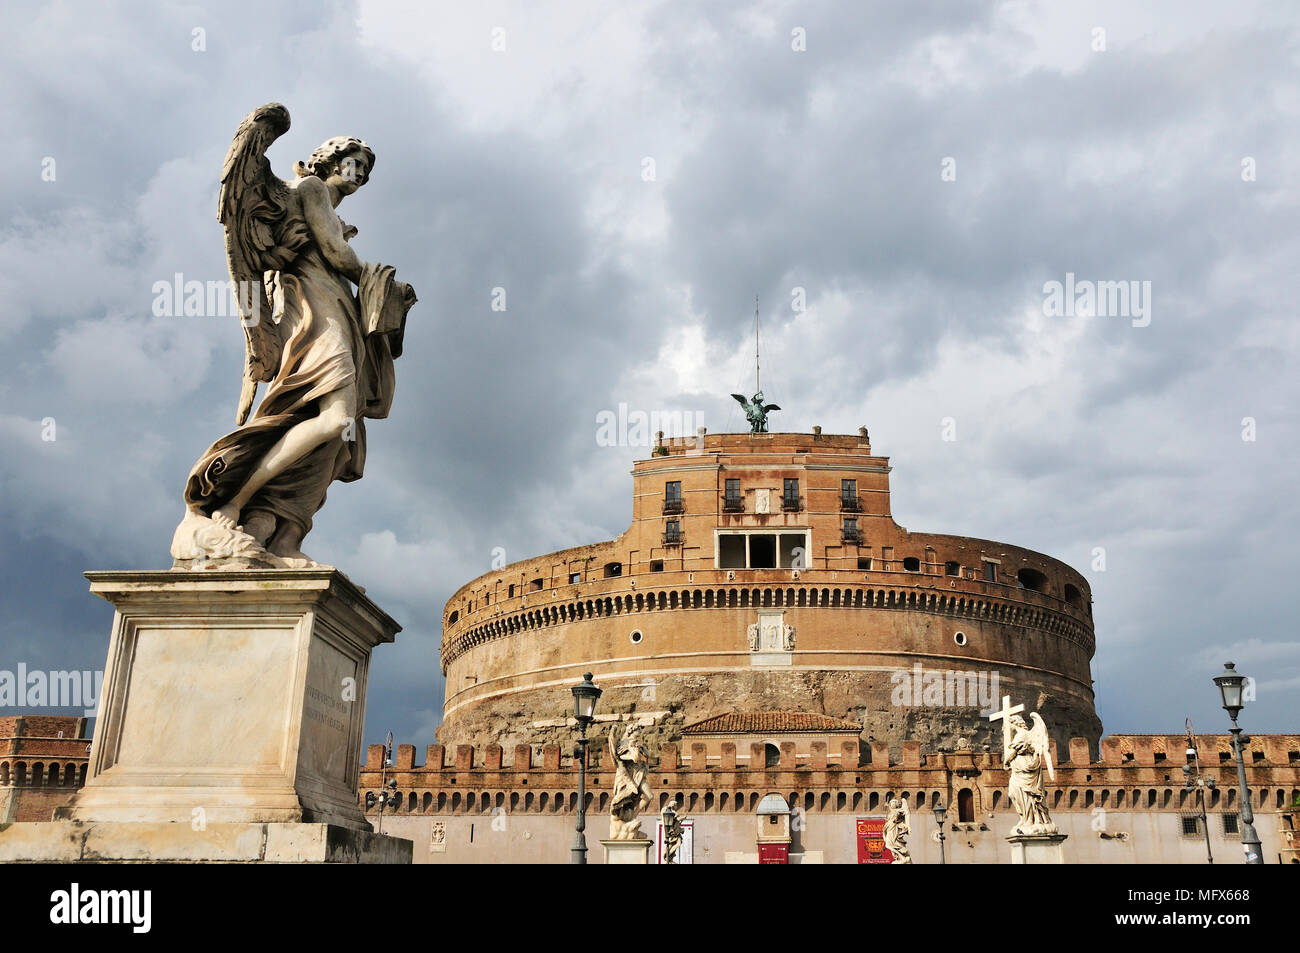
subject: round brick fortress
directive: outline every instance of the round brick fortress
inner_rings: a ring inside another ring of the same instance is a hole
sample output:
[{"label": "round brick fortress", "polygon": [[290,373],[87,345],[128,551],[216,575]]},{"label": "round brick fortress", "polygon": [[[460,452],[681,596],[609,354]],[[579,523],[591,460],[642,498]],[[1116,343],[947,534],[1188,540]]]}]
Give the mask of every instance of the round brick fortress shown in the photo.
[{"label": "round brick fortress", "polygon": [[807,711],[859,722],[864,740],[888,743],[896,751],[906,739],[932,749],[998,747],[1001,729],[982,712],[993,694],[1042,712],[1062,751],[1071,737],[1086,737],[1095,753],[1102,729],[1095,711],[1089,664],[1095,648],[1089,584],[1070,566],[1036,552],[986,539],[907,532],[890,514],[888,458],[873,456],[865,431],[856,436],[808,434],[724,434],[663,441],[650,458],[635,462],[633,524],[619,538],[510,564],[465,584],[444,608],[441,662],[446,681],[444,720],[437,737],[445,745],[568,743],[569,688],[588,670],[604,691],[598,713],[656,715],[649,741],[678,740],[683,726],[730,711]]}]

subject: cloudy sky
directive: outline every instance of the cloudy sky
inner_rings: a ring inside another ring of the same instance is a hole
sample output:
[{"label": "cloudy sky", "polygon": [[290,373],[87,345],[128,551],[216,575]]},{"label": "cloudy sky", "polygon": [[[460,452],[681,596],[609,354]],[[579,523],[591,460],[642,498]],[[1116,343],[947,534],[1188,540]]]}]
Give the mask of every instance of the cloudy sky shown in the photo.
[{"label": "cloudy sky", "polygon": [[[7,132],[0,218],[0,669],[102,669],[113,612],[87,591],[83,570],[164,568],[190,465],[233,422],[244,344],[234,319],[153,316],[154,282],[227,277],[215,203],[221,161],[240,118],[267,100],[287,104],[294,126],[269,152],[280,175],[330,135],[360,135],[378,154],[372,181],[340,207],[362,259],[390,263],[417,289],[391,418],[371,423],[365,480],[335,487],[304,548],[344,570],[406,627],[374,656],[366,738],[431,743],[443,701],[437,650],[444,599],[503,552],[511,560],[616,536],[630,520],[630,465],[646,448],[598,446],[596,415],[619,408],[700,414],[711,431],[743,429],[731,394],[751,382],[753,298],[762,300],[765,394],[783,407],[773,429],[851,433],[867,424],[875,452],[892,457],[894,518],[910,529],[1002,539],[1061,558],[1088,575],[1096,601],[1098,709],[1108,733],[1223,729],[1212,677],[1229,658],[1259,683],[1242,721],[1252,732],[1300,730],[1300,638],[1296,625],[1299,334],[1295,322],[1300,166],[1300,18],[1287,3],[958,3],[402,3],[40,4],[11,8],[0,43],[0,113]],[[1147,315],[1047,313],[1044,284],[1077,280],[1150,282]]]}]

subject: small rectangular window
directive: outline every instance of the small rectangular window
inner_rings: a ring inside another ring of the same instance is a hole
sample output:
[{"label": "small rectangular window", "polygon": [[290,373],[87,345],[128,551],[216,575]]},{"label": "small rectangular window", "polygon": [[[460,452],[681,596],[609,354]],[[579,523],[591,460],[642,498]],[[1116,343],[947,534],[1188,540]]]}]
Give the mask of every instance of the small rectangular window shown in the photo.
[{"label": "small rectangular window", "polygon": [[985,567],[985,580],[991,582],[996,582],[997,578],[997,567],[995,563],[985,561],[984,565]]},{"label": "small rectangular window", "polygon": [[780,548],[779,559],[780,568],[802,569],[809,568],[806,548],[806,538],[804,534],[787,533],[780,534],[779,541]]},{"label": "small rectangular window", "polygon": [[508,587],[508,598],[513,598],[515,594],[515,588],[516,588],[514,584],[510,584]]},{"label": "small rectangular window", "polygon": [[735,500],[740,498],[740,480],[737,478],[727,478],[725,481],[725,495],[728,500]]},{"label": "small rectangular window", "polygon": [[533,591],[539,591],[543,588],[544,580],[540,577],[532,580],[530,584]]},{"label": "small rectangular window", "polygon": [[1239,815],[1235,813],[1225,813],[1221,815],[1223,832],[1226,835],[1239,835]]},{"label": "small rectangular window", "polygon": [[1200,832],[1199,817],[1193,816],[1185,816],[1181,817],[1182,831],[1183,836],[1197,836]]},{"label": "small rectangular window", "polygon": [[665,483],[665,502],[679,502],[681,499],[681,481],[670,481]]},{"label": "small rectangular window", "polygon": [[745,536],[741,534],[723,534],[718,536],[718,564],[720,569],[741,569],[746,568],[746,547]]},{"label": "small rectangular window", "polygon": [[786,500],[798,499],[799,495],[799,480],[796,478],[785,478],[783,495]]},{"label": "small rectangular window", "polygon": [[859,557],[857,561],[857,568],[861,571],[870,571],[872,568],[872,557]]},{"label": "small rectangular window", "polygon": [[662,559],[650,560],[650,572],[664,572],[664,562]]},{"label": "small rectangular window", "polygon": [[581,572],[571,572],[569,575],[569,584],[577,584],[581,582]]},{"label": "small rectangular window", "polygon": [[947,561],[945,564],[945,574],[949,576],[960,576],[960,563],[956,561]]},{"label": "small rectangular window", "polygon": [[754,569],[767,568],[776,568],[776,536],[771,534],[752,534],[749,541],[750,551],[750,568]]}]

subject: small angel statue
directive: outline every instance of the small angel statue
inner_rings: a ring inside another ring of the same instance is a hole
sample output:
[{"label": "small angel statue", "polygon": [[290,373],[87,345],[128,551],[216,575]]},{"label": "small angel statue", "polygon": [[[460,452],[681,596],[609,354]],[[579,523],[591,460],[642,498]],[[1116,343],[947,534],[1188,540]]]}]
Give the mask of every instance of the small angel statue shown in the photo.
[{"label": "small angel statue", "polygon": [[751,433],[768,433],[767,422],[767,414],[771,411],[780,410],[780,406],[773,404],[764,404],[764,394],[759,390],[750,401],[740,394],[731,394],[742,405],[747,421],[751,424]]},{"label": "small angel statue", "polygon": [[[171,546],[176,567],[298,568],[316,565],[300,548],[331,482],[361,479],[366,455],[365,419],[387,417],[394,394],[394,359],[401,355],[406,316],[417,297],[410,285],[397,281],[391,266],[362,262],[348,243],[357,231],[340,220],[334,208],[368,181],[376,159],[371,147],[356,137],[327,139],[306,161],[295,164],[296,180],[286,183],[273,173],[264,152],[290,127],[289,111],[275,102],[254,111],[240,124],[224,161],[217,216],[225,228],[227,258],[246,338],[246,359],[235,430],[214,442],[195,464],[184,487],[186,513]],[[260,403],[249,417],[259,382],[269,385]]]},{"label": "small angel statue", "polygon": [[894,864],[911,864],[912,860],[905,839],[910,832],[910,813],[907,800],[895,797],[889,801],[884,834],[885,845],[892,855]]},{"label": "small angel statue", "polygon": [[1043,774],[1045,769],[1051,781],[1055,778],[1046,726],[1038,712],[1032,712],[1032,727],[1018,714],[1011,715],[1004,727],[1004,743],[1003,764],[1009,771],[1008,793],[1013,806],[1020,816],[1014,832],[1023,835],[1054,834],[1058,832],[1057,825],[1052,821],[1046,804]]},{"label": "small angel statue", "polygon": [[678,855],[684,839],[684,827],[681,816],[677,812],[674,804],[670,802],[661,810],[661,820],[664,838],[664,845],[663,864],[678,864]]}]

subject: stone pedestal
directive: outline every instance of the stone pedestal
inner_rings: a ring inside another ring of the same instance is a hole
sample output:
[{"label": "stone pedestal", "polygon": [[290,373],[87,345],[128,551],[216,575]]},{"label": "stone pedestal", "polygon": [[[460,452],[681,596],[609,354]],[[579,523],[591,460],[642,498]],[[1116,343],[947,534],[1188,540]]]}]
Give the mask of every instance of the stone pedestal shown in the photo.
[{"label": "stone pedestal", "polygon": [[361,863],[411,864],[414,844],[409,840],[329,824],[291,823],[246,824],[242,823],[215,823],[198,830],[181,823],[127,822],[84,823],[72,821],[15,824],[0,832],[0,863],[158,862],[179,863]]},{"label": "stone pedestal", "polygon": [[[375,645],[392,641],[401,627],[339,571],[326,567],[298,570],[87,572],[92,591],[112,603],[116,610],[86,784],[52,824],[14,826],[51,828],[47,833],[10,830],[0,833],[0,855],[23,859],[338,860],[399,859],[403,845],[409,863],[411,842],[374,836],[357,802],[369,658]],[[14,857],[25,837],[36,855]]]},{"label": "stone pedestal", "polygon": [[649,865],[649,852],[653,842],[647,839],[611,840],[603,839],[599,842],[605,847],[606,853],[605,864],[642,865]]},{"label": "stone pedestal", "polygon": [[1062,845],[1068,835],[1057,833],[1053,834],[1023,835],[1015,834],[1006,837],[1010,844],[1013,864],[1064,864]]}]

